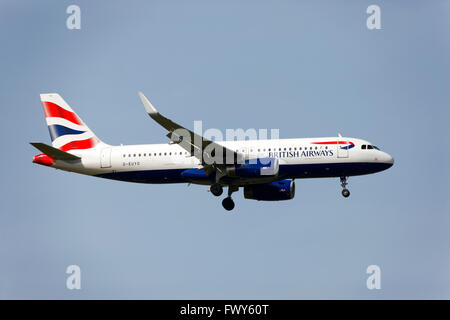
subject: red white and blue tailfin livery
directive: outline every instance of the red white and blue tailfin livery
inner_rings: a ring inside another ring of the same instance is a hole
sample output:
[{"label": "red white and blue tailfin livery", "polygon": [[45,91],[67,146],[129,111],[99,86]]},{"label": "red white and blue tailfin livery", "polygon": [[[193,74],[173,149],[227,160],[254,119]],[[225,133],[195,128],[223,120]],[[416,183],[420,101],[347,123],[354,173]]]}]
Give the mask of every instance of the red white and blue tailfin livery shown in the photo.
[{"label": "red white and blue tailfin livery", "polygon": [[289,200],[295,196],[295,186],[294,179],[332,177],[339,178],[342,188],[342,195],[347,198],[350,194],[347,185],[347,177],[376,173],[390,168],[394,162],[392,157],[369,142],[358,138],[337,137],[232,141],[210,141],[185,128],[160,114],[143,94],[139,93],[140,98],[149,116],[168,131],[169,144],[131,145],[112,146],[104,143],[94,134],[58,93],[40,95],[53,146],[42,143],[30,143],[43,153],[34,157],[33,162],[58,169],[104,178],[130,182],[159,184],[174,183],[191,183],[210,186],[211,193],[215,196],[221,196],[226,186],[228,194],[221,203],[226,210],[232,210],[235,204],[231,197],[232,193],[242,188],[246,199],[268,201]]},{"label": "red white and blue tailfin livery", "polygon": [[52,142],[53,147],[65,151],[81,149],[88,149],[93,148],[101,142],[80,118],[62,98],[59,94],[54,93],[50,94],[41,94],[41,99],[47,124]]}]

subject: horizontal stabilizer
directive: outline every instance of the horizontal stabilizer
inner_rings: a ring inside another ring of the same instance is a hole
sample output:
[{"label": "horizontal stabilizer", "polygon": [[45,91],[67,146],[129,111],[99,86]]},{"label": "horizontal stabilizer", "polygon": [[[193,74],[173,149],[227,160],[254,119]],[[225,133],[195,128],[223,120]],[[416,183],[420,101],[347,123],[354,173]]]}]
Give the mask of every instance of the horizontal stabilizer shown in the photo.
[{"label": "horizontal stabilizer", "polygon": [[81,159],[80,157],[53,147],[43,143],[37,143],[31,142],[30,144],[45,154],[56,160],[77,160]]}]

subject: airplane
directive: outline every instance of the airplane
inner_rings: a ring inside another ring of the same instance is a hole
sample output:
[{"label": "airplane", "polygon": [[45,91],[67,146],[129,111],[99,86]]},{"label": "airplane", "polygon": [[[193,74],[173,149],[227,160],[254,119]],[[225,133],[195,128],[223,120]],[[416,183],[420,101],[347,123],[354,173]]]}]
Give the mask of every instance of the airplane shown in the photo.
[{"label": "airplane", "polygon": [[347,177],[377,173],[390,168],[394,163],[393,157],[366,140],[340,136],[336,137],[285,139],[246,140],[236,141],[211,141],[161,115],[144,95],[139,91],[139,96],[149,116],[157,123],[167,130],[170,142],[165,144],[125,145],[113,146],[105,143],[96,136],[58,93],[49,93],[40,95],[48,128],[52,142],[51,146],[44,143],[30,143],[42,153],[34,156],[33,163],[75,173],[122,181],[153,184],[183,183],[209,186],[209,191],[215,196],[221,196],[225,188],[228,188],[227,196],[222,201],[223,208],[229,211],[236,207],[230,195],[243,187],[244,198],[263,201],[276,201],[293,199],[295,195],[295,179],[312,178],[340,178],[343,197],[348,198],[351,192],[347,189]]}]

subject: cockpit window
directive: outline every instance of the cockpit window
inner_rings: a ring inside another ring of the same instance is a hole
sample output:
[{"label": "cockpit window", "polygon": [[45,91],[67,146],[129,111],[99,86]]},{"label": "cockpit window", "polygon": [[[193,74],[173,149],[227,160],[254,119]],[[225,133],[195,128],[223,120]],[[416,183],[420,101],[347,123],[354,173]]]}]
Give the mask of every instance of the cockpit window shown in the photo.
[{"label": "cockpit window", "polygon": [[366,150],[366,149],[370,149],[374,150],[372,149],[380,150],[379,148],[373,145],[361,145],[361,149]]}]

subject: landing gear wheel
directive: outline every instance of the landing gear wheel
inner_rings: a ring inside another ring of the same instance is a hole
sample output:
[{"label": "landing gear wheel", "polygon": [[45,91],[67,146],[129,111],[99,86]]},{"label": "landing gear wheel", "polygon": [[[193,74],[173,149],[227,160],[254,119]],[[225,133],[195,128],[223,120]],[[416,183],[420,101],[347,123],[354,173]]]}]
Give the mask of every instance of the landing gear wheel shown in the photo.
[{"label": "landing gear wheel", "polygon": [[350,192],[346,187],[348,183],[347,182],[347,177],[343,176],[341,178],[340,176],[341,185],[343,189],[342,192],[343,197],[347,198],[348,197],[350,196]]},{"label": "landing gear wheel", "polygon": [[343,189],[342,191],[342,195],[346,198],[350,196],[350,191],[347,189]]},{"label": "landing gear wheel", "polygon": [[214,184],[212,184],[210,188],[211,193],[215,196],[219,196],[222,195],[223,191],[223,187],[220,184],[216,183]]},{"label": "landing gear wheel", "polygon": [[222,202],[223,207],[228,211],[231,211],[235,206],[235,204],[232,198],[230,197],[226,197]]}]

